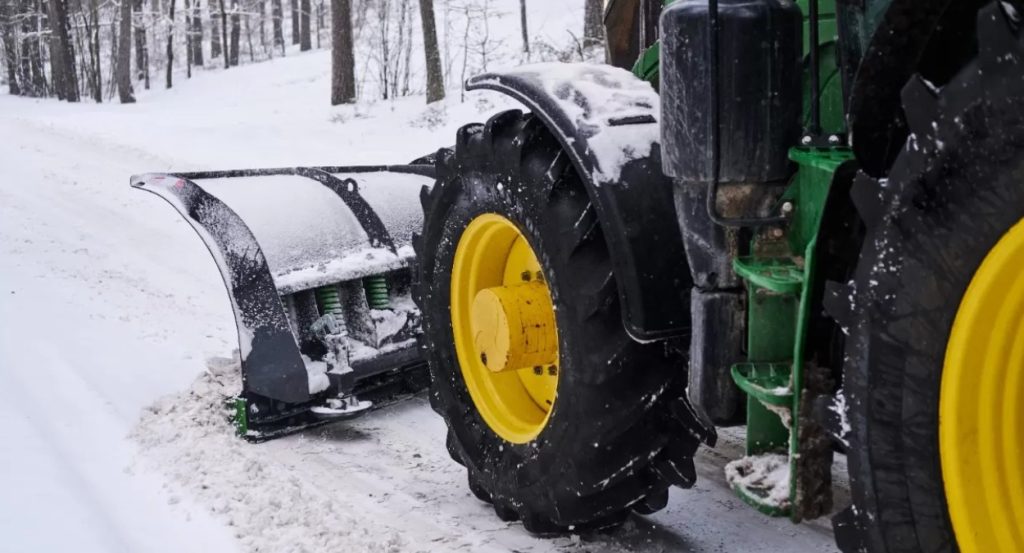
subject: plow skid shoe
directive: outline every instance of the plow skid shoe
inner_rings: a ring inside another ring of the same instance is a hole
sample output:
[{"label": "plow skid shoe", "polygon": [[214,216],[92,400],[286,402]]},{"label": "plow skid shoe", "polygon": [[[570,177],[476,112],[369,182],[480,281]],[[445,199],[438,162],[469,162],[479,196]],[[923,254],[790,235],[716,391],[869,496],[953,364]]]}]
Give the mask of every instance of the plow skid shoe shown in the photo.
[{"label": "plow skid shoe", "polygon": [[433,184],[433,165],[282,168],[139,175],[132,177],[131,186],[158,195],[172,205],[195,230],[211,254],[227,288],[236,321],[242,370],[242,395],[246,409],[242,426],[250,433],[268,433],[283,425],[295,430],[296,420],[323,421],[342,397],[350,405],[355,394],[386,398],[397,393],[410,392],[422,385],[422,362],[415,342],[420,317],[409,296],[412,233],[422,226],[419,189]]}]

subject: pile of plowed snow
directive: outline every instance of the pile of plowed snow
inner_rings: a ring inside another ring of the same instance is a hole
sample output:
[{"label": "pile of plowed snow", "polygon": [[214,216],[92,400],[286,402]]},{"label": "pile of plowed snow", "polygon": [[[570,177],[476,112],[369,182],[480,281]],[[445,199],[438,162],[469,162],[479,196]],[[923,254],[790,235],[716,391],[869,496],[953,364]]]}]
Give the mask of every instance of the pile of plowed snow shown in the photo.
[{"label": "pile of plowed snow", "polygon": [[143,464],[158,461],[159,469],[227,523],[248,550],[280,553],[357,551],[371,553],[393,553],[407,550],[403,539],[392,530],[375,524],[372,517],[359,517],[359,510],[342,498],[326,494],[319,490],[316,481],[303,478],[297,471],[263,455],[265,449],[236,438],[229,420],[230,408],[224,401],[240,391],[240,367],[237,359],[215,358],[208,363],[209,369],[197,378],[189,390],[163,397],[146,409],[132,434],[147,458],[136,462]]}]

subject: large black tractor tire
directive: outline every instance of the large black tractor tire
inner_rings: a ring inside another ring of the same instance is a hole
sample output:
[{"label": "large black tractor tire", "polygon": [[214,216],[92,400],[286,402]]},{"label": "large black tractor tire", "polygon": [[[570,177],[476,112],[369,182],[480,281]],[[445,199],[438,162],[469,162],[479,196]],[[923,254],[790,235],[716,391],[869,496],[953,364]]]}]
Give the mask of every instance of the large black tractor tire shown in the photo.
[{"label": "large black tractor tire", "polygon": [[[471,492],[491,504],[502,520],[521,520],[528,531],[539,534],[586,531],[612,527],[622,522],[631,510],[648,514],[666,506],[669,485],[691,486],[695,479],[693,456],[702,438],[710,442],[685,399],[686,359],[663,343],[641,344],[629,338],[622,325],[616,282],[602,228],[580,178],[560,146],[538,118],[513,109],[494,116],[485,125],[475,124],[460,128],[454,149],[439,153],[437,185],[423,191],[424,231],[415,240],[417,259],[415,298],[423,314],[422,343],[431,371],[430,402],[448,425],[447,447],[454,460],[466,467]],[[536,438],[522,445],[506,441],[491,429],[474,406],[456,356],[450,312],[450,284],[456,247],[469,222],[483,213],[497,213],[515,224],[537,254],[555,306],[559,348],[557,396],[547,422]]]},{"label": "large black tractor tire", "polygon": [[837,320],[847,329],[844,387],[851,433],[848,455],[853,505],[834,519],[837,541],[843,552],[906,553],[952,552],[959,550],[944,487],[939,442],[940,387],[948,340],[962,298],[982,261],[1002,236],[1024,218],[1024,48],[1016,24],[995,1],[978,14],[978,56],[940,90],[916,76],[903,90],[903,105],[912,133],[885,181],[859,176],[851,194],[866,227],[866,237],[851,286],[835,298]]}]

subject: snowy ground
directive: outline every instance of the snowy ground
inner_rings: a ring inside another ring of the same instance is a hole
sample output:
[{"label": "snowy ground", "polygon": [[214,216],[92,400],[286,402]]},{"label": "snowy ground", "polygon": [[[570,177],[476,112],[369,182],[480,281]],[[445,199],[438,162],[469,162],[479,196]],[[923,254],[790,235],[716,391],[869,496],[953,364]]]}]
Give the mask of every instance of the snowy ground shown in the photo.
[{"label": "snowy ground", "polygon": [[141,93],[138,105],[73,105],[0,96],[0,421],[0,551],[438,551],[646,551],[834,551],[826,521],[798,526],[762,516],[741,504],[725,486],[722,465],[741,453],[737,435],[728,432],[718,450],[701,452],[698,485],[692,490],[674,490],[669,508],[651,517],[636,517],[612,535],[541,540],[527,536],[520,525],[502,523],[466,489],[463,470],[446,457],[442,422],[419,397],[358,420],[260,445],[248,445],[231,438],[209,395],[230,380],[233,363],[207,359],[228,356],[236,345],[230,306],[213,262],[188,225],[157,197],[128,189],[128,176],[139,172],[312,164],[366,164],[407,161],[452,142],[456,128],[513,104],[489,93],[453,98],[442,111],[425,109],[420,98],[353,107],[328,107],[325,51],[198,76],[168,92]]}]

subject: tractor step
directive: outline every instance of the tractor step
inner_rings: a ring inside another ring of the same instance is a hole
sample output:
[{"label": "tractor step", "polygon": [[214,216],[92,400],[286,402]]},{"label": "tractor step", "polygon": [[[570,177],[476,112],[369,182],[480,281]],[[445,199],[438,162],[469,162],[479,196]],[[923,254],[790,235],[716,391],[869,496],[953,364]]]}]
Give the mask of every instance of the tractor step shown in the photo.
[{"label": "tractor step", "polygon": [[731,367],[731,374],[734,381],[741,390],[765,404],[778,407],[789,408],[793,401],[793,392],[791,384],[792,366],[788,363],[739,363]]},{"label": "tractor step", "polygon": [[736,494],[746,503],[764,514],[772,516],[788,516],[790,511],[790,460],[788,455],[775,453],[744,457],[728,463],[725,468],[727,482]]}]

